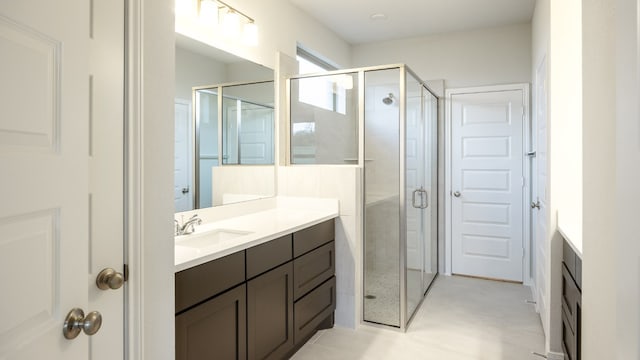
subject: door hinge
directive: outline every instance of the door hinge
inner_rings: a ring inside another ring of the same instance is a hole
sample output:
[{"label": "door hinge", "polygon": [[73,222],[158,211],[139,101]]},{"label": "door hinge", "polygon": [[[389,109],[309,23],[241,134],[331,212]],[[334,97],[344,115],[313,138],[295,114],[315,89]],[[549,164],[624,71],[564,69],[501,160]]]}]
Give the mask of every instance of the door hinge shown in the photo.
[{"label": "door hinge", "polygon": [[123,267],[123,271],[124,281],[126,282],[128,281],[129,273],[129,269],[127,264],[124,264]]}]

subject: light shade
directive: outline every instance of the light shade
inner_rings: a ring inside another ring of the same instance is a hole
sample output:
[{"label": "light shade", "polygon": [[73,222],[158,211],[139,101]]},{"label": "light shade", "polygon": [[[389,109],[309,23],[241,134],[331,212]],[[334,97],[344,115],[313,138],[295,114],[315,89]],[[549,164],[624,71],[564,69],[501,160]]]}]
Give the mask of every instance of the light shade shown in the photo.
[{"label": "light shade", "polygon": [[195,14],[195,7],[193,6],[193,2],[190,0],[176,0],[175,3],[175,13],[176,17],[194,16]]},{"label": "light shade", "polygon": [[200,3],[199,16],[199,20],[203,23],[210,25],[216,25],[218,22],[218,5],[216,1],[210,0],[201,0]]},{"label": "light shade", "polygon": [[252,46],[257,46],[258,44],[258,28],[256,24],[252,22],[250,23],[246,23],[243,28],[243,41],[245,45]]},{"label": "light shade", "polygon": [[235,37],[235,38],[239,37],[241,29],[241,22],[240,15],[234,11],[230,11],[225,13],[223,19],[222,26],[224,35],[230,37]]}]

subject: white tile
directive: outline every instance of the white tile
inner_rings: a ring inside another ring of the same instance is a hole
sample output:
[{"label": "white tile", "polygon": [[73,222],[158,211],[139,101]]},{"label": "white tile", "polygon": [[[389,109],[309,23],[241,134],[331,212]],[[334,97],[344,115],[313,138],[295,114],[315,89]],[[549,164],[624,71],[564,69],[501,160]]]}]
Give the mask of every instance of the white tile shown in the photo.
[{"label": "white tile", "polygon": [[544,338],[539,319],[532,306],[524,302],[531,297],[529,288],[521,285],[468,278],[439,276],[406,333],[369,326],[360,326],[355,330],[337,326],[332,329],[322,331],[322,335],[307,344],[292,358],[297,359],[422,359],[455,360],[506,360],[537,359],[531,352],[544,353]]}]

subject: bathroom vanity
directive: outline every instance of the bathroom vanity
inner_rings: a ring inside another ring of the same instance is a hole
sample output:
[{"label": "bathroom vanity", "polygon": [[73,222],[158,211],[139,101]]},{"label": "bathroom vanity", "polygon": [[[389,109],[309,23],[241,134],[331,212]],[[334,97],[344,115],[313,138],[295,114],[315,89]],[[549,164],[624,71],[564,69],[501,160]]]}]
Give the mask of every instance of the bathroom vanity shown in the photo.
[{"label": "bathroom vanity", "polygon": [[[219,245],[199,249],[202,256],[187,256],[179,251],[181,239],[176,240],[175,310],[176,360],[213,359],[283,359],[293,354],[319,329],[333,327],[336,298],[335,257],[335,227],[333,218],[337,216],[337,211],[305,211],[286,209],[272,209],[212,224],[218,229],[223,228],[229,230],[234,221],[244,224],[243,231],[230,240],[221,241],[227,246]],[[213,232],[203,230],[201,234]]]}]

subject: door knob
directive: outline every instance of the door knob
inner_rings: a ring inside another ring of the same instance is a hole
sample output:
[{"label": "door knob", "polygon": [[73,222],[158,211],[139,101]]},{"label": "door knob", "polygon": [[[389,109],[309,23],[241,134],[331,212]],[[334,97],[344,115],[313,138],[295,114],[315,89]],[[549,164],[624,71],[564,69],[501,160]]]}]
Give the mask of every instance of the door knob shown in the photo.
[{"label": "door knob", "polygon": [[532,209],[537,208],[539,211],[540,207],[540,203],[539,200],[535,202],[531,202],[531,207]]},{"label": "door knob", "polygon": [[189,193],[190,190],[189,187],[184,187],[186,188],[182,188],[182,194],[186,194]]},{"label": "door knob", "polygon": [[456,191],[452,194],[456,197],[460,197],[461,195],[462,194],[458,191]]},{"label": "door knob", "polygon": [[124,281],[124,276],[120,273],[111,268],[104,268],[98,275],[96,279],[96,284],[99,289],[104,290],[112,289],[114,290],[118,289],[123,285]]},{"label": "door knob", "polygon": [[66,339],[73,339],[77,337],[82,330],[87,335],[94,335],[100,329],[102,322],[102,317],[100,313],[96,311],[92,311],[85,317],[84,311],[78,308],[73,308],[67,315],[63,327],[63,334]]}]

